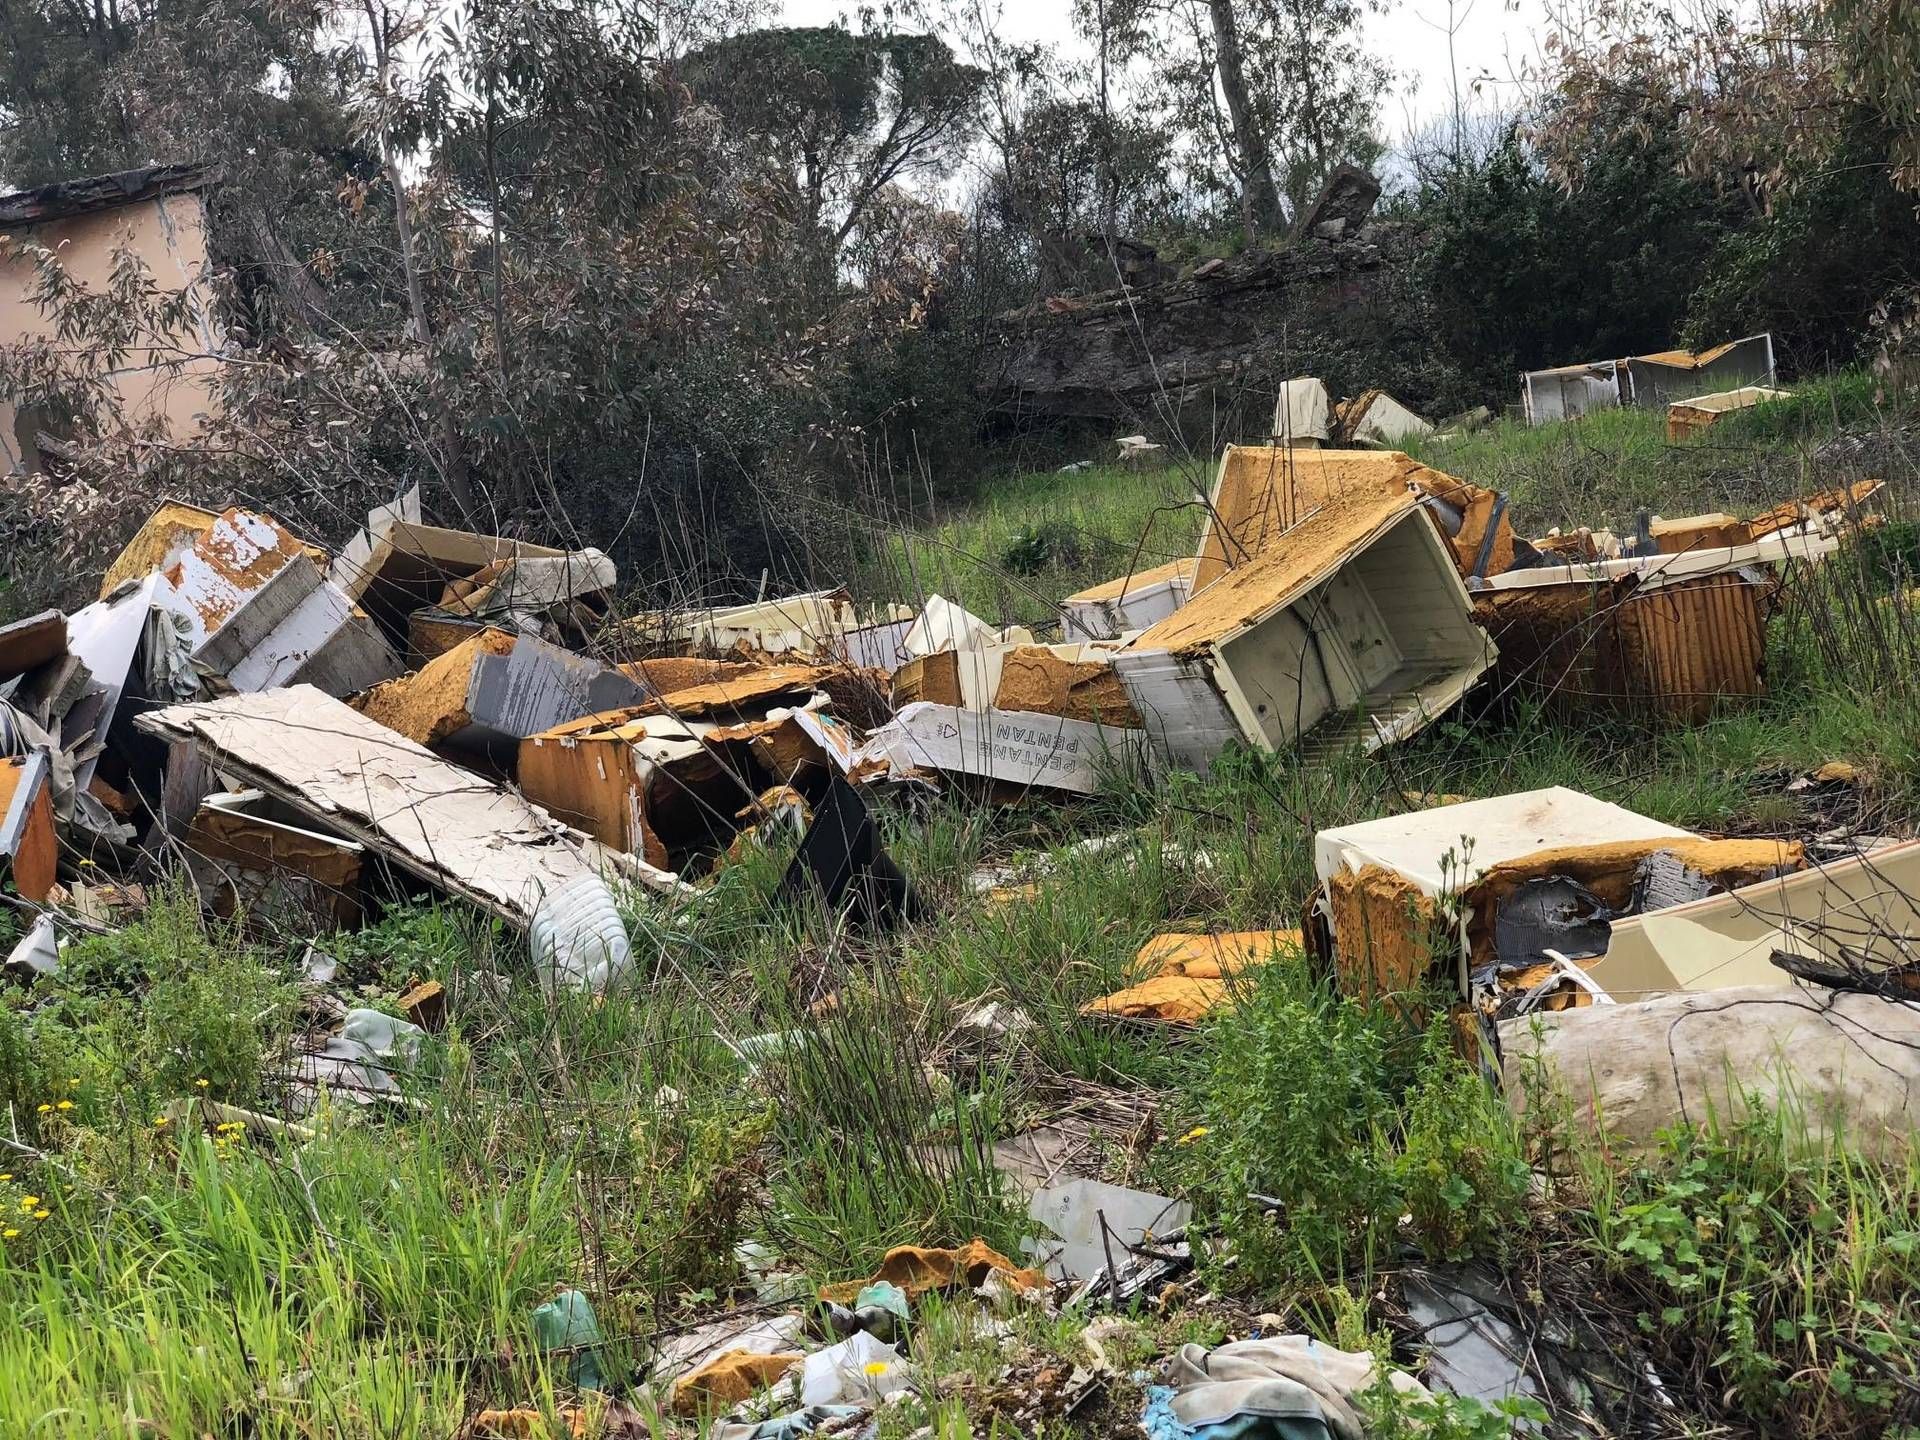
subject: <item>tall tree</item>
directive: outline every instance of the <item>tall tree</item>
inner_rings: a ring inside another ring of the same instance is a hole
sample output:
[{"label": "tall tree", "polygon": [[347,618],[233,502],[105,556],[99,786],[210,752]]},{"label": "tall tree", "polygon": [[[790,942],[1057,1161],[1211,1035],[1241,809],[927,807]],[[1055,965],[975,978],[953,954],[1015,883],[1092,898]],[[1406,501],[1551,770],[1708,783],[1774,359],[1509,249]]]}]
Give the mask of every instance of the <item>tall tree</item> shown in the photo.
[{"label": "tall tree", "polygon": [[1270,120],[1257,109],[1244,58],[1235,13],[1234,0],[1209,0],[1208,6],[1219,89],[1226,106],[1241,185],[1243,220],[1250,236],[1277,232],[1284,223],[1269,143]]},{"label": "tall tree", "polygon": [[379,177],[381,157],[357,135],[350,110],[359,60],[323,35],[325,12],[310,0],[266,6],[239,0],[124,0],[114,5],[77,5],[55,0],[0,0],[0,184],[27,185],[127,168],[155,160],[213,161],[220,165],[224,182],[210,194],[217,261],[233,270],[241,288],[243,328],[259,334],[285,318],[322,325],[331,313],[356,323],[379,305],[377,291],[395,276],[391,243],[373,244],[339,202],[341,192]]},{"label": "tall tree", "polygon": [[678,70],[697,96],[717,107],[733,134],[783,158],[797,179],[802,231],[817,238],[824,263],[830,267],[868,209],[891,185],[927,176],[953,161],[976,128],[982,72],[957,60],[944,41],[935,35],[886,32],[857,34],[841,27],[766,28],[728,37],[690,52]]},{"label": "tall tree", "polygon": [[1119,33],[1132,37],[1131,59],[1149,62],[1158,84],[1160,105],[1182,132],[1189,172],[1231,203],[1249,240],[1272,241],[1285,226],[1287,201],[1297,208],[1341,160],[1368,163],[1380,150],[1371,135],[1379,95],[1390,77],[1387,67],[1360,44],[1360,23],[1369,6],[1385,0],[1113,0],[1124,8]]},{"label": "tall tree", "polygon": [[1171,129],[1119,61],[1136,48],[1139,38],[1123,31],[1127,0],[1085,0],[1081,20],[1097,38],[1091,61],[1078,62],[1053,47],[1008,43],[987,0],[975,0],[963,14],[956,44],[983,75],[981,109],[985,174],[974,199],[981,222],[1014,245],[1025,261],[1018,300],[1031,300],[1034,292],[1107,287],[1126,277],[1120,256],[1138,249],[1127,242],[1166,236],[1179,208]]}]

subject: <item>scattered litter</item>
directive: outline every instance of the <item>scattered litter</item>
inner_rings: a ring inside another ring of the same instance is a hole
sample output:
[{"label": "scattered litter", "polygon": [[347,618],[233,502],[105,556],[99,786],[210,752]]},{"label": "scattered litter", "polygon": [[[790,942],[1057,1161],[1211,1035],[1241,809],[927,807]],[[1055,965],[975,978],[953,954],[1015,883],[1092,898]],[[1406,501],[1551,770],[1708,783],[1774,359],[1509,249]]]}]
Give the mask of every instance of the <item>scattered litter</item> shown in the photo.
[{"label": "scattered litter", "polygon": [[770,1389],[807,1358],[798,1352],[766,1354],[735,1348],[714,1357],[673,1382],[669,1396],[669,1409],[677,1415],[692,1415],[723,1410],[746,1401],[759,1392]]},{"label": "scattered litter", "polygon": [[991,1001],[973,1008],[960,1017],[957,1027],[959,1031],[984,1039],[998,1039],[1023,1034],[1033,1029],[1036,1023],[1025,1010],[1001,1001]]},{"label": "scattered litter", "polygon": [[1302,939],[1299,930],[1227,933],[1207,935],[1167,934],[1155,937],[1140,948],[1133,967],[1134,982],[1122,990],[1086,1003],[1080,1013],[1093,1016],[1192,1024],[1232,1002],[1232,977],[1250,967],[1264,964],[1279,955],[1301,952]]},{"label": "scattered litter", "polygon": [[1677,400],[1717,385],[1723,390],[1772,385],[1776,373],[1771,334],[1760,334],[1698,352],[1675,350],[1621,359],[1580,363],[1527,372],[1522,377],[1522,404],[1527,423],[1535,426],[1573,418],[1600,409],[1630,406],[1665,408]]},{"label": "scattered litter", "polygon": [[338,971],[338,959],[310,940],[304,950],[300,966],[301,977],[310,985],[319,986],[331,983]]},{"label": "scattered litter", "polygon": [[[799,1271],[783,1267],[775,1254],[757,1241],[742,1241],[734,1247],[734,1256],[753,1288],[756,1298],[763,1304],[796,1303],[810,1299],[814,1293],[812,1283]],[[683,1097],[671,1087],[663,1086],[654,1096],[656,1107],[670,1111],[681,1103]]]},{"label": "scattered litter", "polygon": [[997,631],[979,617],[936,593],[930,596],[902,641],[902,647],[910,658],[920,658],[944,651],[962,651],[1004,643],[1033,643],[1033,634],[1019,626]]},{"label": "scattered litter", "polygon": [[317,1138],[317,1132],[310,1126],[214,1100],[178,1098],[167,1103],[162,1112],[170,1124],[185,1124],[198,1115],[200,1122],[215,1125],[237,1125],[250,1139],[261,1140],[289,1139],[303,1145]]},{"label": "scattered litter", "polygon": [[686,867],[695,855],[725,849],[753,800],[776,785],[794,785],[809,800],[830,775],[856,764],[856,742],[845,724],[825,711],[832,689],[860,688],[863,677],[842,667],[787,666],[771,668],[654,697],[629,709],[586,716],[531,736],[518,747],[518,779],[524,794],[559,818],[662,871]]},{"label": "scattered litter", "polygon": [[1196,559],[1184,557],[1098,584],[1069,596],[1061,602],[1063,634],[1070,641],[1111,640],[1147,627],[1175,612],[1191,598]]},{"label": "scattered litter", "polygon": [[[1194,599],[1114,652],[1114,663],[1158,748],[1181,767],[1204,772],[1227,738],[1240,737],[1263,750],[1290,748],[1324,723],[1319,744],[1336,749],[1350,737],[1369,752],[1413,734],[1460,699],[1495,660],[1495,650],[1477,624],[1447,544],[1423,513],[1408,480],[1421,467],[1399,455],[1332,451],[1255,452],[1236,447],[1228,451],[1216,497],[1235,482],[1245,491],[1260,489],[1268,504],[1246,499],[1210,528],[1204,538]],[[1230,542],[1252,553],[1242,562],[1221,554],[1217,579],[1209,580],[1209,545]],[[1289,506],[1300,507],[1297,518],[1281,521]]]},{"label": "scattered litter", "polygon": [[884,1342],[897,1344],[905,1336],[905,1327],[911,1320],[910,1305],[905,1291],[893,1282],[881,1280],[863,1286],[854,1298],[849,1317],[852,1329],[863,1331]]},{"label": "scattered litter", "polygon": [[1793,977],[1773,960],[1776,951],[1866,971],[1899,969],[1912,960],[1911,937],[1920,933],[1920,841],[1907,841],[1736,885],[1692,903],[1615,920],[1605,952],[1587,965],[1593,980],[1618,999],[1635,999],[1658,992],[1792,984]]},{"label": "scattered litter", "polygon": [[1831,761],[1823,764],[1810,774],[1791,783],[1787,788],[1790,793],[1798,793],[1820,786],[1850,786],[1858,782],[1859,777],[1857,767],[1846,761]]},{"label": "scattered litter", "polygon": [[487,628],[430,661],[413,673],[375,686],[353,700],[355,709],[423,746],[484,750],[503,748],[511,760],[519,741],[581,716],[641,703],[646,691],[625,674],[529,635]]},{"label": "scattered litter", "polygon": [[402,1089],[395,1076],[412,1068],[419,1061],[424,1033],[419,1027],[367,1007],[347,1010],[339,1033],[329,1038],[321,1049],[298,1057],[293,1070],[294,1091],[293,1111],[301,1116],[311,1113],[318,1103],[318,1091],[325,1089],[362,1107],[398,1097]]},{"label": "scattered litter", "polygon": [[829,1405],[814,1405],[757,1423],[727,1420],[715,1425],[709,1433],[711,1440],[795,1440],[801,1436],[836,1433],[846,1424],[868,1413],[867,1407],[860,1405]]},{"label": "scattered litter", "polygon": [[[1315,864],[1321,887],[1305,931],[1314,952],[1331,960],[1343,987],[1361,993],[1404,994],[1433,972],[1452,978],[1459,994],[1539,983],[1527,968],[1548,962],[1549,951],[1590,958],[1607,953],[1635,905],[1649,899],[1648,860],[1664,854],[1721,892],[1800,868],[1805,858],[1800,846],[1772,840],[1709,840],[1562,786],[1329,828],[1315,836]],[[1621,992],[1595,961],[1595,980],[1609,994]]]},{"label": "scattered litter", "polygon": [[193,743],[210,764],[273,797],[321,827],[344,833],[419,877],[458,894],[515,925],[524,926],[542,897],[592,869],[580,847],[560,825],[518,796],[442,759],[309,686],[296,687],[149,712],[136,723],[150,734]]},{"label": "scattered litter", "polygon": [[656,1346],[649,1369],[650,1378],[662,1384],[673,1384],[725,1354],[796,1355],[803,1349],[804,1320],[798,1313],[772,1316],[729,1317],[662,1339]]},{"label": "scattered litter", "polygon": [[49,751],[40,749],[0,760],[0,855],[5,857],[9,876],[18,895],[37,903],[44,902],[57,881],[59,846],[54,813],[52,763]]},{"label": "scattered litter", "polygon": [[188,863],[204,901],[215,913],[227,918],[242,913],[299,931],[312,928],[323,932],[355,928],[361,916],[360,882],[365,846],[273,817],[264,791],[250,789],[211,795],[200,806],[185,837]]},{"label": "scattered litter", "polygon": [[1355,397],[1342,402],[1336,409],[1334,419],[1335,438],[1338,444],[1372,447],[1396,448],[1407,439],[1422,437],[1433,433],[1435,427],[1384,390],[1370,389]]},{"label": "scattered litter", "polygon": [[905,875],[884,848],[879,831],[860,793],[837,774],[829,777],[828,790],[781,881],[778,894],[783,904],[797,904],[807,894],[815,895],[831,915],[845,914],[857,925],[886,929],[923,914],[922,902]]},{"label": "scattered litter", "polygon": [[5,963],[8,969],[32,975],[56,975],[60,969],[60,948],[53,918],[42,913],[10,950]]},{"label": "scattered litter", "polygon": [[602,598],[618,580],[613,565],[597,551],[566,552],[526,542],[421,524],[417,493],[375,510],[363,532],[345,546],[331,568],[331,581],[370,615],[396,644],[406,642],[409,618],[420,612],[441,616],[494,618],[504,627],[564,642],[598,627]]},{"label": "scattered litter", "polygon": [[1273,423],[1274,441],[1280,447],[1317,448],[1328,444],[1331,434],[1333,406],[1326,386],[1317,378],[1299,377],[1283,382],[1277,395]]},{"label": "scattered litter", "polygon": [[963,651],[947,650],[909,661],[893,677],[893,699],[899,707],[923,701],[981,711],[993,709],[1047,714],[1132,729],[1142,724],[1105,651],[1078,643],[1050,646],[986,642]]},{"label": "scattered litter", "polygon": [[138,918],[147,909],[148,899],[145,887],[132,883],[103,882],[91,883],[77,879],[66,885],[56,885],[47,893],[49,903],[69,912],[98,931],[118,929]]},{"label": "scattered litter", "polygon": [[444,988],[438,980],[428,980],[415,985],[399,996],[395,1002],[409,1021],[429,1032],[439,1029],[444,1021],[446,1001]]},{"label": "scattered litter", "polygon": [[533,1311],[532,1324],[535,1339],[543,1351],[564,1351],[567,1356],[565,1370],[571,1384],[582,1390],[599,1390],[603,1388],[599,1348],[604,1339],[591,1302],[579,1290],[565,1289]]},{"label": "scattered litter", "polygon": [[0,682],[24,675],[67,655],[67,619],[59,610],[50,610],[0,626]]},{"label": "scattered litter", "polygon": [[1517,1394],[1544,1400],[1528,1369],[1530,1345],[1512,1325],[1438,1272],[1415,1272],[1402,1277],[1404,1301],[1428,1351],[1427,1380],[1437,1389],[1490,1403]]},{"label": "scattered litter", "polygon": [[925,1294],[961,1288],[976,1289],[993,1273],[1002,1273],[1019,1288],[1032,1289],[1045,1284],[1038,1271],[1024,1270],[977,1238],[954,1250],[904,1245],[888,1249],[878,1270],[869,1279],[822,1286],[820,1298],[844,1305],[856,1301],[865,1288],[883,1281],[898,1287],[910,1301]]},{"label": "scattered litter", "polygon": [[[1401,1288],[1417,1344],[1426,1351],[1426,1382],[1434,1389],[1495,1404],[1510,1396],[1528,1397],[1558,1416],[1583,1415],[1605,1433],[1624,1434],[1645,1426],[1647,1402],[1663,1410],[1669,1403],[1638,1342],[1620,1322],[1583,1312],[1577,1292],[1584,1281],[1572,1273],[1544,1287],[1514,1283],[1483,1264],[1410,1267],[1401,1272]],[[1539,1434],[1539,1426],[1524,1420],[1513,1433]]]},{"label": "scattered litter", "polygon": [[1165,456],[1165,445],[1149,441],[1145,435],[1131,435],[1117,438],[1116,442],[1118,463],[1129,466],[1144,466],[1162,463]]},{"label": "scattered litter", "polygon": [[1096,793],[1108,777],[1138,767],[1143,758],[1142,732],[1038,713],[973,709],[918,701],[899,710],[890,722],[873,730],[857,755],[856,766],[870,766],[893,779],[909,779],[925,771],[969,775],[1018,787],[1034,787],[1085,795]]}]

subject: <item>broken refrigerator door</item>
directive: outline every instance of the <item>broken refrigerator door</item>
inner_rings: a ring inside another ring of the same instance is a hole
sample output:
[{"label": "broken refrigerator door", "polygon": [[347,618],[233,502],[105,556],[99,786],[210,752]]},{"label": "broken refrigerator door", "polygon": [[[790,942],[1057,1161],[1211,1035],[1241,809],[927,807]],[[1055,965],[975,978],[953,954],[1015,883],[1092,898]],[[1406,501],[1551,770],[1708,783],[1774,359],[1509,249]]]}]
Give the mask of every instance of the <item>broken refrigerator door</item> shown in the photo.
[{"label": "broken refrigerator door", "polygon": [[1237,568],[1167,621],[1145,632],[1115,656],[1115,665],[1162,750],[1177,763],[1198,767],[1212,756],[1199,753],[1226,731],[1227,718],[1248,743],[1270,751],[1304,744],[1309,753],[1325,754],[1356,742],[1368,753],[1407,737],[1459,701],[1496,658],[1493,646],[1477,626],[1451,556],[1436,529],[1408,497],[1324,527],[1321,562],[1304,567],[1289,560],[1294,547]]},{"label": "broken refrigerator door", "polygon": [[1315,738],[1323,749],[1352,734],[1368,752],[1402,739],[1457,702],[1486,666],[1492,649],[1465,609],[1448,603],[1460,588],[1436,534],[1423,517],[1414,514],[1296,602],[1218,647],[1217,669],[1244,728],[1270,749],[1293,743],[1327,722],[1346,718]]}]

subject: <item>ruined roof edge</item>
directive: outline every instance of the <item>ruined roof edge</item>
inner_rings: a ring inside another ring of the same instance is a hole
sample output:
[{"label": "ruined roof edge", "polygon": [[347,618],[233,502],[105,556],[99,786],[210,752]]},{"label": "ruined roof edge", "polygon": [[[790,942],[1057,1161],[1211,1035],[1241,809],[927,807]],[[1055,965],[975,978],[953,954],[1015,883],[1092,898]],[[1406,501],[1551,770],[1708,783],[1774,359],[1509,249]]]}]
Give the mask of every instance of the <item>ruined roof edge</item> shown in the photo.
[{"label": "ruined roof edge", "polygon": [[116,173],[66,180],[0,195],[0,227],[25,227],[140,202],[153,198],[194,191],[216,183],[221,177],[217,165],[196,163],[154,164]]}]

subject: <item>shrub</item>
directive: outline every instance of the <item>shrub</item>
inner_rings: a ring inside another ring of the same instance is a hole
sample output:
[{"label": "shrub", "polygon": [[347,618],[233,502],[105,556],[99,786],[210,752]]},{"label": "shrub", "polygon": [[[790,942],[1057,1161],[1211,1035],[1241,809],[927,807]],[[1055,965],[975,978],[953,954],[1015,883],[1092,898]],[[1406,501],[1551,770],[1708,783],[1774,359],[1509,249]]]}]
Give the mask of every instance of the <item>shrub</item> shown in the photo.
[{"label": "shrub", "polygon": [[1415,1237],[1431,1258],[1463,1259],[1472,1254],[1501,1253],[1522,1223],[1531,1175],[1511,1113],[1497,1093],[1454,1052],[1446,1025],[1437,1023],[1429,1032],[1419,1078],[1408,1100],[1402,1151],[1396,1165],[1396,1175]]},{"label": "shrub", "polygon": [[[1301,1259],[1322,1267],[1354,1252],[1367,1253],[1389,1234],[1398,1214],[1390,1142],[1397,1120],[1396,1099],[1411,1078],[1405,1024],[1382,1006],[1365,1006],[1342,998],[1307,974],[1303,963],[1277,960],[1256,970],[1235,1008],[1213,1023],[1210,1067],[1200,1108],[1205,1118],[1207,1173],[1200,1181],[1239,1233],[1255,1276],[1283,1271]],[[1258,1219],[1268,1202],[1276,1202],[1283,1232]]]},{"label": "shrub", "polygon": [[68,949],[60,979],[58,1013],[67,1024],[97,1023],[117,1038],[113,1046],[128,1081],[138,1084],[142,1104],[199,1092],[249,1105],[260,1100],[270,1066],[268,1053],[288,1033],[298,989],[230,928],[206,929],[191,896],[163,895],[140,920],[110,935],[92,937]]},{"label": "shrub", "polygon": [[1051,567],[1069,568],[1082,564],[1086,557],[1086,542],[1079,530],[1065,520],[1049,519],[1022,528],[1013,535],[1001,555],[1001,566],[1010,573],[1023,576],[1033,576]]},{"label": "shrub", "polygon": [[1607,1264],[1624,1295],[1639,1304],[1638,1327],[1661,1338],[1672,1366],[1706,1377],[1729,1411],[1768,1433],[1839,1435],[1880,1434],[1905,1403],[1920,1350],[1920,1236],[1911,1213],[1916,1164],[1910,1154],[1884,1162],[1865,1157],[1845,1135],[1818,1139],[1796,1100],[1773,1111],[1750,1100],[1740,1117],[1664,1134],[1658,1153],[1624,1174],[1611,1172],[1604,1155],[1585,1155],[1589,1208],[1563,1210]]}]

